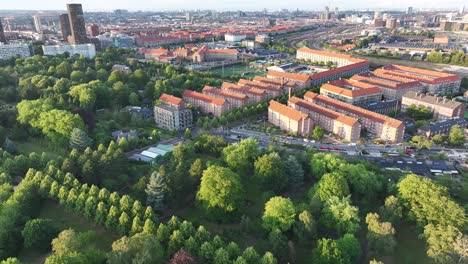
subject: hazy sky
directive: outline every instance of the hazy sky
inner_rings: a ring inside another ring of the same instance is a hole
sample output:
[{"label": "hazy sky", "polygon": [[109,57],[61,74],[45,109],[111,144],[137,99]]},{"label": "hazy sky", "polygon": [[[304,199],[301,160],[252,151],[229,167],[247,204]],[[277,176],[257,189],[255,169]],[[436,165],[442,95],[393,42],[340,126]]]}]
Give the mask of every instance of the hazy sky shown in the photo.
[{"label": "hazy sky", "polygon": [[368,0],[264,0],[81,0],[77,1],[61,0],[0,0],[0,9],[17,9],[40,10],[65,10],[65,3],[82,3],[85,11],[105,11],[117,9],[140,10],[152,10],[156,11],[160,10],[199,9],[240,10],[259,10],[266,8],[269,10],[275,10],[285,8],[292,10],[298,8],[302,10],[315,10],[322,9],[326,4],[332,7],[337,6],[342,10],[344,9],[383,8],[402,9],[412,5],[415,8],[449,8],[458,9],[462,4],[466,4],[468,0],[392,0],[388,1]]}]

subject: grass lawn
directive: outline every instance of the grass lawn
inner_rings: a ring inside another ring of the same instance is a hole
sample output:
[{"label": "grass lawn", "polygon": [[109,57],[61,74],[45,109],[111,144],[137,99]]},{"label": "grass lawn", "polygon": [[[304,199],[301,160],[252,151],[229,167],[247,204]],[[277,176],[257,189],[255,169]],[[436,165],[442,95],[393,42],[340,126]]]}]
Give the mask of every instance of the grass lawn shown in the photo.
[{"label": "grass lawn", "polygon": [[397,245],[396,245],[394,253],[390,256],[382,258],[382,261],[386,264],[407,264],[420,263],[431,264],[435,262],[427,256],[426,251],[425,244],[424,240],[418,240],[419,232],[414,224],[410,224],[403,222],[395,228],[396,232]]},{"label": "grass lawn", "polygon": [[47,157],[53,159],[57,158],[67,153],[64,149],[58,150],[60,149],[55,149],[45,143],[39,139],[39,140],[23,142],[18,142],[17,144],[19,153],[26,155],[30,154],[30,153],[34,152],[38,154],[46,153]]},{"label": "grass lawn", "polygon": [[[94,244],[93,246],[104,251],[110,251],[111,249],[112,242],[120,237],[116,234],[105,229],[102,226],[94,224],[83,217],[72,212],[67,211],[55,201],[47,199],[43,204],[40,212],[37,218],[47,218],[53,220],[55,225],[61,230],[63,230],[71,228],[78,232],[92,231],[96,233]],[[46,254],[32,250],[23,249],[18,256],[20,260],[27,263],[43,263],[45,258],[49,254]]]},{"label": "grass lawn", "polygon": [[[224,75],[223,73],[223,69],[222,67],[209,70],[209,72],[222,76],[222,77],[234,75],[241,75],[242,73],[249,72],[253,72],[257,70],[258,69],[255,69],[249,68],[244,65],[241,65],[237,64],[239,65],[225,66],[224,69]],[[257,72],[246,75],[244,77],[262,76],[266,76],[266,72],[262,71],[261,72]]]}]

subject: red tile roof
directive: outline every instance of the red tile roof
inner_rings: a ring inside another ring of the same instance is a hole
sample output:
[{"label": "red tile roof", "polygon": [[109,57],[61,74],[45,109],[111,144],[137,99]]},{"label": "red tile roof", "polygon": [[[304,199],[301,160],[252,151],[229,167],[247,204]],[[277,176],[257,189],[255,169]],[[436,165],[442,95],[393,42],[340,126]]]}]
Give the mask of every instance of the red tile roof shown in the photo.
[{"label": "red tile roof", "polygon": [[[337,94],[340,94],[349,97],[357,97],[370,95],[377,94],[381,94],[380,89],[372,85],[365,83],[357,81],[350,81],[346,79],[337,80],[333,81],[328,84],[324,84],[319,90],[327,90]],[[350,89],[349,87],[350,86],[354,89]]]},{"label": "red tile roof", "polygon": [[345,72],[358,68],[367,66],[369,63],[366,61],[360,61],[360,62],[344,66],[333,69],[326,71],[313,74],[312,74],[310,78],[313,80],[316,80],[324,78],[335,74],[339,74]]},{"label": "red tile roof", "polygon": [[223,106],[226,102],[224,99],[216,98],[212,96],[211,96],[196,92],[197,91],[184,90],[183,95],[184,97],[188,97],[203,101],[209,103],[215,104],[221,106]]},{"label": "red tile roof", "polygon": [[349,55],[332,52],[311,49],[307,47],[303,47],[297,50],[298,52],[311,53],[311,54],[337,58],[344,59],[348,60],[350,63],[354,63],[363,62],[364,60],[356,58],[354,58]]},{"label": "red tile roof", "polygon": [[182,103],[183,101],[182,99],[174,96],[164,93],[160,96],[159,100],[165,103],[169,104],[178,105]]},{"label": "red tile roof", "polygon": [[390,75],[394,75],[402,77],[414,79],[424,83],[437,84],[447,82],[451,82],[460,81],[461,79],[459,76],[442,72],[421,69],[392,64],[390,64],[380,69]]},{"label": "red tile roof", "polygon": [[310,80],[309,75],[292,73],[276,71],[268,71],[267,75],[270,76],[280,78],[286,78],[284,79],[299,81],[304,83]]},{"label": "red tile roof", "polygon": [[270,102],[269,109],[280,114],[289,118],[290,119],[297,121],[308,118],[308,115],[303,113],[288,106],[282,104],[272,100]]},{"label": "red tile roof", "polygon": [[266,83],[281,85],[289,87],[294,87],[297,85],[293,82],[289,81],[284,82],[281,80],[268,78],[261,76],[255,76],[253,79],[253,81],[256,81]]},{"label": "red tile roof", "polygon": [[325,105],[329,105],[334,107],[340,109],[344,110],[346,112],[351,113],[360,117],[364,117],[389,126],[391,127],[398,128],[403,125],[402,121],[395,119],[379,114],[370,111],[359,107],[344,103],[340,101],[321,95],[308,91],[303,97],[306,98],[318,101]]},{"label": "red tile roof", "polygon": [[203,92],[216,94],[221,96],[228,97],[238,100],[247,100],[248,98],[248,96],[244,94],[237,93],[231,92],[224,90],[217,89],[213,87],[209,86],[205,86],[203,89]]}]

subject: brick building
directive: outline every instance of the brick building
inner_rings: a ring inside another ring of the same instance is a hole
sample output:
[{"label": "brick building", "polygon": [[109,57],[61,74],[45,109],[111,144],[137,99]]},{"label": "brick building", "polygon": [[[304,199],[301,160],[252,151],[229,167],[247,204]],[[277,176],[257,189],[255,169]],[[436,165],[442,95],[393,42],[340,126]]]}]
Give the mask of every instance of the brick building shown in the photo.
[{"label": "brick building", "polygon": [[199,93],[195,91],[185,90],[183,93],[183,100],[188,103],[195,107],[199,107],[200,111],[206,114],[212,114],[218,117],[222,115],[223,113],[227,112],[231,109],[229,104],[226,100],[207,95],[205,94]]},{"label": "brick building", "polygon": [[407,92],[402,98],[402,111],[406,111],[406,110],[410,105],[414,105],[418,106],[420,105],[428,107],[433,113],[434,117],[440,120],[449,119],[455,117],[464,117],[465,110],[466,108],[464,104],[453,100],[447,99],[444,97],[439,97],[427,95],[423,93]]},{"label": "brick building", "polygon": [[304,88],[312,86],[312,82],[309,75],[285,72],[275,71],[268,71],[267,76],[267,78],[287,82],[293,82],[300,88]]},{"label": "brick building", "polygon": [[311,92],[307,92],[304,96],[305,100],[319,105],[335,111],[357,119],[361,123],[361,128],[366,130],[376,137],[389,142],[396,143],[401,142],[403,138],[405,127],[401,121],[379,114],[370,111],[356,106],[350,105],[334,99]]},{"label": "brick building", "polygon": [[264,101],[268,99],[268,94],[263,90],[255,88],[245,86],[231,83],[227,82],[223,82],[220,89],[224,90],[237,93],[244,94],[248,96],[248,104],[252,104]]},{"label": "brick building", "polygon": [[307,136],[311,133],[313,125],[311,119],[308,115],[301,112],[295,109],[272,100],[268,109],[268,121],[272,124],[281,128],[281,129],[297,135],[303,136]]},{"label": "brick building", "polygon": [[449,133],[451,128],[455,125],[457,125],[463,130],[467,127],[468,123],[464,118],[456,117],[457,118],[447,119],[429,124],[419,128],[418,130],[418,134],[421,135],[425,136],[426,138],[430,138],[438,134],[447,134]]},{"label": "brick building", "polygon": [[350,104],[358,106],[366,106],[371,103],[380,102],[382,98],[382,93],[379,88],[369,84],[357,81],[352,81],[345,79],[339,79],[331,82],[327,84],[322,85],[320,89],[320,94],[324,95],[337,100]]},{"label": "brick building", "polygon": [[288,106],[308,115],[312,120],[314,124],[319,126],[323,128],[324,130],[334,134],[343,139],[352,142],[359,140],[361,130],[361,126],[357,119],[353,118],[321,106],[296,97],[291,97],[288,101]]},{"label": "brick building", "polygon": [[224,90],[215,88],[210,86],[205,86],[202,91],[202,93],[213,97],[223,99],[227,101],[230,105],[230,107],[235,108],[241,108],[247,105],[248,105],[249,99],[247,95],[229,91]]}]

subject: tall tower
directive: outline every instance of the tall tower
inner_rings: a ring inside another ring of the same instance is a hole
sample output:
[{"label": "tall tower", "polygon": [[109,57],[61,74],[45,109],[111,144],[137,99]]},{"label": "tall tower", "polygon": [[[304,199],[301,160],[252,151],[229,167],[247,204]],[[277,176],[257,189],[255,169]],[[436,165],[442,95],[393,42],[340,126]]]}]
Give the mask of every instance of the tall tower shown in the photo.
[{"label": "tall tower", "polygon": [[67,7],[70,27],[71,31],[71,35],[70,42],[72,44],[84,44],[88,43],[88,37],[87,39],[85,24],[83,12],[81,4],[67,4]]},{"label": "tall tower", "polygon": [[70,25],[69,18],[68,14],[62,14],[59,16],[59,20],[60,30],[62,35],[62,39],[67,40],[70,35],[71,37],[71,30]]},{"label": "tall tower", "polygon": [[0,17],[0,41],[1,43],[5,43],[7,42],[6,39],[4,32],[4,30],[1,19]]},{"label": "tall tower", "polygon": [[39,33],[42,31],[42,27],[41,18],[39,15],[35,15],[33,16],[35,31]]}]

